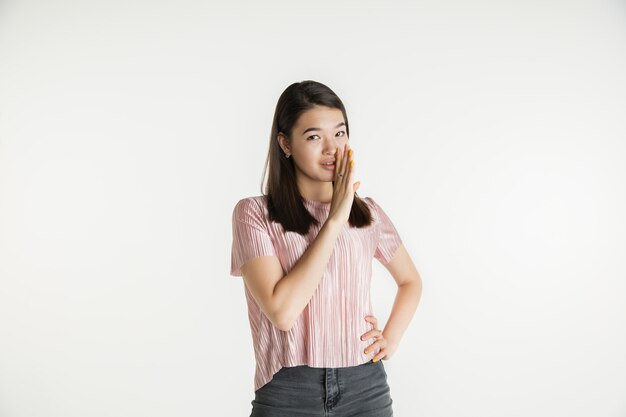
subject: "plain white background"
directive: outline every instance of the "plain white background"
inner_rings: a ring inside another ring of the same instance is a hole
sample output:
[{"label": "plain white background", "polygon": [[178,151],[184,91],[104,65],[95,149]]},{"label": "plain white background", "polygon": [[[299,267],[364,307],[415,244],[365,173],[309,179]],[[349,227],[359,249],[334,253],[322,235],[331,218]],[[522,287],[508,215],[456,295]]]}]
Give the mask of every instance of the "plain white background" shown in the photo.
[{"label": "plain white background", "polygon": [[[0,9],[0,415],[4,417],[248,416],[253,396],[254,360],[242,279],[230,277],[231,212],[239,198],[259,194],[273,111],[280,93],[292,82],[311,79],[328,84],[347,106],[361,196],[374,196],[394,222],[424,281],[423,298],[395,356],[385,363],[397,417],[620,417],[626,415],[626,221],[626,123],[626,6],[620,1],[326,1],[22,1],[4,1]],[[383,325],[394,301],[395,283],[375,259],[372,295],[376,315]]]}]

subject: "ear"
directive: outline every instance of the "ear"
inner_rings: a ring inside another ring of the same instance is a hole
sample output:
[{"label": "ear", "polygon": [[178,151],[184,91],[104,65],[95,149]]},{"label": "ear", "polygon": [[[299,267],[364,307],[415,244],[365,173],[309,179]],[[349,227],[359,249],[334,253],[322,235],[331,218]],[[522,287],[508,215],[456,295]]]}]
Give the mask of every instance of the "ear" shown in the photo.
[{"label": "ear", "polygon": [[279,145],[283,151],[283,153],[290,154],[292,153],[290,143],[288,138],[281,132],[279,132],[277,136],[277,139],[279,143]]}]

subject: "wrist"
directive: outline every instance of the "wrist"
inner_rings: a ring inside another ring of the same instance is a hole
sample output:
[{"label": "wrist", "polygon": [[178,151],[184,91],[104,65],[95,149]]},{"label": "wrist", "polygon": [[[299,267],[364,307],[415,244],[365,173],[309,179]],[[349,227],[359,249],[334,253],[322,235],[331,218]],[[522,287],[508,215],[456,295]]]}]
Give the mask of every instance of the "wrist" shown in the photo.
[{"label": "wrist", "polygon": [[337,232],[338,234],[341,230],[343,226],[343,224],[333,217],[328,217],[323,226],[321,227]]},{"label": "wrist", "polygon": [[392,333],[386,333],[384,329],[382,333],[385,340],[386,340],[388,345],[396,346],[398,345],[400,341],[400,337],[399,336]]}]

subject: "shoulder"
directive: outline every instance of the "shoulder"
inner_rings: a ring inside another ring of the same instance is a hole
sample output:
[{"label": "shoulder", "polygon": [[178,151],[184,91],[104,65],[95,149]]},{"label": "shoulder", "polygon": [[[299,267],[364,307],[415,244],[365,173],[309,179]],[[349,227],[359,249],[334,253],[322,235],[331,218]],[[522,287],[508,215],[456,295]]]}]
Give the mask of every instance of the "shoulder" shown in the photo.
[{"label": "shoulder", "polygon": [[267,197],[264,195],[255,196],[245,197],[239,200],[235,205],[233,209],[233,219],[244,220],[250,217],[258,218],[263,217],[267,214]]},{"label": "shoulder", "polygon": [[377,213],[379,206],[375,200],[372,197],[368,196],[366,197],[361,197],[361,200],[365,202],[368,207],[372,210]]},{"label": "shoulder", "polygon": [[371,213],[376,223],[384,223],[390,220],[385,209],[383,209],[379,203],[373,198],[368,196],[361,199],[366,202],[366,203],[370,208]]}]

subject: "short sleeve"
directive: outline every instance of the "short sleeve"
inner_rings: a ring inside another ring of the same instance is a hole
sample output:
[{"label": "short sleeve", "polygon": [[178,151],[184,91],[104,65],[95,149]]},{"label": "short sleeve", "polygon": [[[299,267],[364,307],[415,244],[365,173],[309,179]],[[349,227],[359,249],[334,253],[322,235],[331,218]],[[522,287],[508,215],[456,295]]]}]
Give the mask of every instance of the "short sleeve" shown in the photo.
[{"label": "short sleeve", "polygon": [[391,220],[381,207],[370,197],[366,197],[372,204],[377,213],[379,237],[374,256],[377,259],[383,264],[388,263],[393,257],[395,253],[402,243],[403,243],[394,225]]},{"label": "short sleeve", "polygon": [[269,234],[267,230],[267,223],[263,208],[260,202],[250,197],[240,200],[235,206],[232,215],[232,238],[231,261],[230,276],[242,276],[240,268],[250,259],[260,256],[275,256],[276,252]]}]

